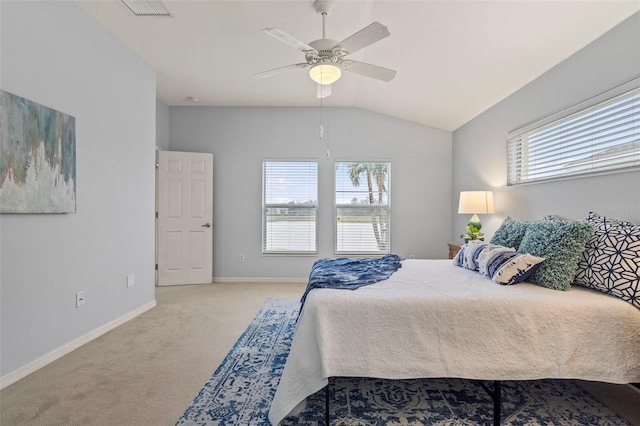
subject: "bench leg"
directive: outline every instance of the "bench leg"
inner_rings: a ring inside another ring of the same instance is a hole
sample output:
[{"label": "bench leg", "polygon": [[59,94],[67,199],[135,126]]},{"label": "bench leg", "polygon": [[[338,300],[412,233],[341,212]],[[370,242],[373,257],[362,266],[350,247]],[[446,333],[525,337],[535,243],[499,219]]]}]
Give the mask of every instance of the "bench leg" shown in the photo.
[{"label": "bench leg", "polygon": [[493,390],[490,390],[483,382],[479,382],[482,387],[492,399],[494,404],[493,426],[500,426],[501,420],[501,381],[497,380],[493,382]]},{"label": "bench leg", "polygon": [[494,423],[493,421],[494,426],[500,426],[501,420],[501,382],[497,380],[494,383],[494,390],[492,398],[494,402]]},{"label": "bench leg", "polygon": [[329,408],[330,410],[329,403],[329,382],[325,387],[325,426],[329,426],[330,424],[330,414]]}]

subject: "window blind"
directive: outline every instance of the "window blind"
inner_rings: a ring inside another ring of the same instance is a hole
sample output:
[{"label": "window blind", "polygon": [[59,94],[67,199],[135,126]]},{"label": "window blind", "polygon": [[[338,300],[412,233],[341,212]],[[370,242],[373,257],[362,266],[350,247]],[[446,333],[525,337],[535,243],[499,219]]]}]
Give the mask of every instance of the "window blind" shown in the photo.
[{"label": "window blind", "polygon": [[569,115],[524,132],[515,132],[514,136],[509,137],[507,143],[508,173],[508,185],[607,172],[628,170],[640,167],[640,88],[636,88]]},{"label": "window blind", "polygon": [[263,161],[263,215],[262,250],[263,254],[317,254],[318,164],[316,161]]},{"label": "window blind", "polygon": [[388,254],[390,250],[390,162],[335,162],[335,254]]}]

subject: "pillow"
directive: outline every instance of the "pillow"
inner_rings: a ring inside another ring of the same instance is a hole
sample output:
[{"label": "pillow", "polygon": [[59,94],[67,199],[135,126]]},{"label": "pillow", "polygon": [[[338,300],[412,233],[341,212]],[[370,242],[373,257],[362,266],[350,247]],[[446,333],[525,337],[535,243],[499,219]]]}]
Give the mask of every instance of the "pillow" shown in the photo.
[{"label": "pillow", "polygon": [[609,229],[613,229],[623,227],[630,227],[635,225],[633,223],[628,221],[602,216],[594,212],[590,212],[586,219],[587,223],[592,224],[594,228],[595,234],[597,234],[608,231]]},{"label": "pillow", "polygon": [[624,228],[610,229],[605,233],[601,233],[595,240],[593,247],[589,249],[586,258],[586,265],[582,265],[575,277],[574,283],[601,291],[620,298],[640,309],[640,226],[630,226]]},{"label": "pillow", "polygon": [[548,221],[552,221],[556,222],[561,221],[568,221],[568,219],[563,218],[559,216],[552,214],[550,214],[543,217],[543,220]]},{"label": "pillow", "polygon": [[517,221],[519,220],[506,219],[496,231],[490,241],[490,243],[507,247],[512,247],[517,250],[526,231],[529,224],[529,222]]},{"label": "pillow", "polygon": [[492,276],[488,270],[488,265],[499,255],[504,252],[515,252],[515,249],[498,245],[489,244],[483,248],[483,250],[477,255],[478,271],[481,275]]},{"label": "pillow", "polygon": [[489,245],[489,243],[483,241],[477,240],[472,240],[462,246],[456,255],[453,259],[454,265],[462,267],[473,270],[477,270],[478,268],[477,260],[474,260],[480,253],[485,246]]},{"label": "pillow", "polygon": [[502,246],[478,241],[472,241],[462,246],[460,250],[454,259],[454,264],[473,270],[477,270],[499,284],[508,285],[519,283],[526,280],[537,268],[545,259],[527,254],[522,254],[517,252],[512,248]]},{"label": "pillow", "polygon": [[461,246],[457,253],[453,258],[453,261],[454,265],[462,267],[464,266],[464,253],[466,248],[466,244]]},{"label": "pillow", "polygon": [[527,280],[541,265],[545,259],[543,258],[534,256],[528,253],[523,254],[513,251],[503,251],[498,255],[493,257],[486,268],[492,280],[499,284],[506,285],[516,284]]},{"label": "pillow", "polygon": [[594,229],[594,233],[588,240],[586,244],[585,249],[579,258],[578,267],[576,274],[576,278],[574,282],[579,285],[585,285],[585,274],[587,274],[593,261],[594,251],[598,244],[598,240],[601,236],[605,235],[611,230],[618,230],[634,226],[633,223],[626,221],[602,216],[594,212],[590,212],[586,219],[587,223],[593,224]]},{"label": "pillow", "polygon": [[518,250],[519,253],[529,253],[537,257],[541,257],[545,259],[544,263],[529,277],[528,281],[545,287],[560,290],[568,290],[575,276],[580,256],[585,249],[586,242],[593,232],[593,226],[585,222],[561,221],[536,221],[529,224]]},{"label": "pillow", "polygon": [[463,264],[462,266],[468,269],[474,270],[478,270],[477,258],[481,252],[489,243],[483,241],[477,240],[472,240],[465,244],[465,248]]}]

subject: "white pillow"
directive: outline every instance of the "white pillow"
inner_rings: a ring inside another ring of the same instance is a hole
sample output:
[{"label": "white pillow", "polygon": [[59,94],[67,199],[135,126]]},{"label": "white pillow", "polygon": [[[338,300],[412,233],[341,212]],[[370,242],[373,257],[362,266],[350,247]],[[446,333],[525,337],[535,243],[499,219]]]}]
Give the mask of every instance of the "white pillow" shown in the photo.
[{"label": "white pillow", "polygon": [[502,253],[507,252],[515,252],[514,248],[505,247],[500,245],[490,244],[479,253],[478,258],[478,272],[483,275],[489,276],[489,273],[487,269],[487,266],[491,261]]},{"label": "white pillow", "polygon": [[499,284],[506,285],[516,284],[527,280],[538,268],[545,259],[541,257],[534,256],[528,253],[523,254],[515,252],[503,252],[499,255],[494,257],[491,263],[486,267],[492,280]]}]

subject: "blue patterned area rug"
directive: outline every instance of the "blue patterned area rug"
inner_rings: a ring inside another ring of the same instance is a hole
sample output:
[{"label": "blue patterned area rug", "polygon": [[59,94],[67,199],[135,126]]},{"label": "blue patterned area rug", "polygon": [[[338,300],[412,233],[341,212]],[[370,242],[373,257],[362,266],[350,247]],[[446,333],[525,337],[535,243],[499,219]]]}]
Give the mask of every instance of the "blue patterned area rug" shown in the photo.
[{"label": "blue patterned area rug", "polygon": [[[267,426],[269,409],[288,354],[299,307],[298,301],[269,299],[265,304],[221,364],[175,425]],[[492,400],[476,381],[448,379],[389,380],[354,378],[333,378],[331,382],[331,425],[338,425],[448,425],[482,426],[492,424],[493,408]],[[571,381],[555,380],[502,382],[502,425],[593,425],[632,426]],[[306,409],[298,415],[285,419],[280,425],[324,425],[324,390],[308,398]]]}]

